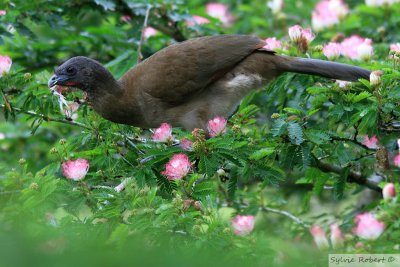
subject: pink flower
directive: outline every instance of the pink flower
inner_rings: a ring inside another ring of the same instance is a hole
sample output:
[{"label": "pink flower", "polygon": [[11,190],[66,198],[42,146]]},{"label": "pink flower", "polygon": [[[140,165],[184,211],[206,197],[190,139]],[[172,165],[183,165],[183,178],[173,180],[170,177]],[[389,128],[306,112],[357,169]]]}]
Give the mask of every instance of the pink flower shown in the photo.
[{"label": "pink flower", "polygon": [[351,82],[347,81],[340,80],[336,80],[336,84],[341,88],[344,88],[351,85]]},{"label": "pink flower", "polygon": [[132,20],[131,16],[127,15],[124,15],[120,17],[120,20],[127,23],[131,21]]},{"label": "pink flower", "polygon": [[390,47],[390,51],[399,52],[400,52],[400,43],[394,43],[396,44],[391,44]]},{"label": "pink flower", "polygon": [[180,141],[179,147],[180,146],[182,149],[187,150],[191,150],[193,143],[191,140],[184,138]]},{"label": "pink flower", "polygon": [[155,29],[151,27],[146,27],[144,30],[143,35],[144,33],[144,38],[148,39],[149,38],[158,34],[158,31]]},{"label": "pink flower", "polygon": [[213,137],[220,135],[226,132],[226,125],[227,121],[225,118],[218,116],[213,119],[208,121],[208,125],[207,128],[210,136]]},{"label": "pink flower", "polygon": [[266,45],[262,48],[270,49],[268,50],[273,50],[277,48],[280,49],[282,49],[282,43],[274,37],[270,38],[265,39]]},{"label": "pink flower", "polygon": [[227,5],[220,3],[210,3],[206,5],[206,13],[210,16],[218,19],[222,22],[224,26],[230,26],[232,23],[234,19],[232,14],[229,12],[228,7]]},{"label": "pink flower", "polygon": [[394,159],[394,164],[396,167],[400,167],[400,153],[396,155]]},{"label": "pink flower", "polygon": [[301,38],[302,34],[302,27],[299,25],[295,25],[293,26],[288,29],[288,33],[291,40],[296,42],[297,41]]},{"label": "pink flower", "polygon": [[11,58],[8,56],[6,56],[0,55],[0,76],[1,78],[3,74],[9,72],[10,68],[11,68],[12,62]]},{"label": "pink flower", "polygon": [[3,16],[7,14],[8,13],[4,10],[0,10],[0,16]]},{"label": "pink flower", "polygon": [[330,225],[331,233],[330,237],[331,243],[334,249],[338,248],[343,247],[345,239],[344,240],[344,236],[337,223]]},{"label": "pink flower", "polygon": [[0,140],[4,140],[6,137],[6,135],[4,133],[0,132]]},{"label": "pink flower", "polygon": [[174,155],[166,165],[165,170],[161,172],[162,174],[166,176],[168,180],[179,180],[186,176],[190,171],[192,167],[192,165],[187,155],[182,153]]},{"label": "pink flower", "polygon": [[327,28],[335,24],[339,23],[341,18],[348,14],[348,6],[341,0],[323,0],[318,2],[312,14],[312,24],[313,28],[317,31]]},{"label": "pink flower", "polygon": [[329,245],[325,232],[322,228],[322,227],[318,225],[314,225],[310,230],[310,232],[312,235],[314,239],[314,241],[318,248],[322,249],[326,249],[330,246]]},{"label": "pink flower", "polygon": [[383,197],[383,199],[387,201],[392,199],[396,197],[397,193],[395,187],[393,183],[389,183],[385,185],[382,191]]},{"label": "pink flower", "polygon": [[370,138],[366,135],[365,137],[364,135],[364,142],[363,140],[362,144],[371,149],[376,149],[378,148],[377,143],[378,145],[378,140],[376,136],[375,135]]},{"label": "pink flower", "polygon": [[78,181],[83,179],[87,173],[89,168],[89,161],[85,159],[81,159],[73,160],[69,160],[65,162],[62,163],[63,175],[68,179],[75,180],[73,181]]},{"label": "pink flower", "polygon": [[323,52],[326,57],[330,60],[336,59],[336,58],[340,56],[342,49],[340,44],[339,43],[331,42],[327,44],[323,47]]},{"label": "pink flower", "polygon": [[190,19],[186,20],[186,25],[190,27],[192,27],[196,25],[201,25],[210,23],[210,20],[206,18],[199,16],[195,15]]},{"label": "pink flower", "polygon": [[172,140],[172,128],[170,124],[166,123],[162,123],[160,127],[155,130],[152,136],[152,138],[154,141],[165,142]]},{"label": "pink flower", "polygon": [[362,60],[369,59],[372,55],[373,53],[372,40],[367,38],[363,38],[359,36],[355,35],[352,36],[344,39],[342,43],[341,42],[342,50],[342,54],[347,57],[353,60]]},{"label": "pink flower", "polygon": [[282,1],[284,0],[271,0],[267,2],[267,5],[271,10],[273,14],[277,14],[278,13],[282,10],[284,2]]},{"label": "pink flower", "polygon": [[250,233],[254,228],[254,221],[255,217],[251,215],[244,216],[238,215],[233,219],[232,218],[231,223],[234,229],[234,233],[237,235],[246,235]]},{"label": "pink flower", "polygon": [[363,248],[364,247],[364,243],[363,243],[359,241],[360,242],[358,242],[355,244],[355,248]]},{"label": "pink flower", "polygon": [[365,213],[357,215],[354,220],[357,226],[353,229],[353,233],[360,237],[361,238],[370,240],[374,240],[378,238],[383,232],[385,227],[384,223],[377,220],[374,215],[368,212],[365,212]]},{"label": "pink flower", "polygon": [[315,39],[315,35],[314,34],[310,28],[305,28],[304,30],[301,26],[297,25],[294,25],[288,29],[288,33],[291,40],[295,42],[299,42],[304,41],[308,44],[313,40]]},{"label": "pink flower", "polygon": [[73,102],[68,104],[68,108],[63,110],[67,118],[71,118],[72,120],[76,120],[78,117],[77,113],[76,113],[80,106],[80,104],[76,102]]}]

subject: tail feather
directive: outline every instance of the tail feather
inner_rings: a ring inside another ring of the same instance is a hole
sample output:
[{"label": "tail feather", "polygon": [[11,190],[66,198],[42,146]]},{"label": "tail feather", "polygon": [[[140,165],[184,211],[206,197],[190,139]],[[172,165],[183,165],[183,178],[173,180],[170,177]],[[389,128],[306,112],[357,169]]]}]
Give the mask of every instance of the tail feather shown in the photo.
[{"label": "tail feather", "polygon": [[329,78],[348,81],[356,81],[361,78],[368,79],[370,75],[371,71],[363,68],[346,64],[316,59],[302,58],[279,56],[286,59],[282,67],[281,65],[281,70],[287,72],[292,72],[306,74],[316,75],[324,77]]}]

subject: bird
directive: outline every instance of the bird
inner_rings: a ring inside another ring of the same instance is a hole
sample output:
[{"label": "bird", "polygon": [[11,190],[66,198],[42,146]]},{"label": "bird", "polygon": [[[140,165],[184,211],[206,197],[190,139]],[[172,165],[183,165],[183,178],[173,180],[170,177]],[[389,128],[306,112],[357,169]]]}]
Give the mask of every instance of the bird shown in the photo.
[{"label": "bird", "polygon": [[167,46],[131,68],[118,80],[100,63],[95,60],[82,56],[72,57],[55,69],[55,73],[48,82],[48,87],[59,86],[74,87],[84,91],[88,102],[96,112],[104,118],[116,123],[130,125],[143,128],[156,128],[162,123],[168,123],[174,127],[180,127],[188,131],[198,128],[206,130],[208,121],[218,116],[227,118],[233,114],[243,98],[252,91],[262,88],[283,73],[290,72],[320,76],[328,78],[349,81],[356,81],[361,78],[369,79],[371,71],[357,66],[316,59],[285,56],[265,48],[265,41],[255,36],[245,35],[215,35],[195,38]]}]

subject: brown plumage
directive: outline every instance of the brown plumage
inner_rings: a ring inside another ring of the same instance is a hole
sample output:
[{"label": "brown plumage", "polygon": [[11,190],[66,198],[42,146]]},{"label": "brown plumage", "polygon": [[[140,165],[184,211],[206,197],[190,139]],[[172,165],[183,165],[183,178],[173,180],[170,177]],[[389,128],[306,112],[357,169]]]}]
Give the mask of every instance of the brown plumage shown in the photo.
[{"label": "brown plumage", "polygon": [[252,90],[260,88],[284,72],[293,72],[323,76],[329,78],[352,81],[362,78],[368,79],[370,74],[369,70],[349,65],[314,59],[297,58],[278,55],[272,51],[264,49],[265,42],[257,37],[241,35],[223,35],[217,36],[196,38],[167,47],[132,68],[118,81],[98,62],[85,57],[75,57],[70,59],[56,69],[55,74],[49,81],[49,86],[60,85],[73,86],[87,92],[89,102],[98,113],[105,118],[114,122],[148,128],[158,127],[162,122],[167,122],[176,127],[182,127],[188,130],[196,128],[205,128],[208,120],[218,116],[226,117],[232,114],[242,98]]}]

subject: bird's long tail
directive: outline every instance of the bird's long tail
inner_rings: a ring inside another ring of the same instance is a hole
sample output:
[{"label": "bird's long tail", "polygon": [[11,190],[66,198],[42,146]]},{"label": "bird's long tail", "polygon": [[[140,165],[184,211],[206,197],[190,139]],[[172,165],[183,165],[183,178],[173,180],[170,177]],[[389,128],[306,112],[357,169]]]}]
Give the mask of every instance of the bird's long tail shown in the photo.
[{"label": "bird's long tail", "polygon": [[316,59],[302,58],[282,56],[278,56],[283,59],[277,67],[284,72],[292,72],[306,74],[316,75],[324,77],[329,78],[348,81],[356,81],[361,78],[368,79],[371,71],[363,68],[346,64],[339,63],[328,61]]}]

